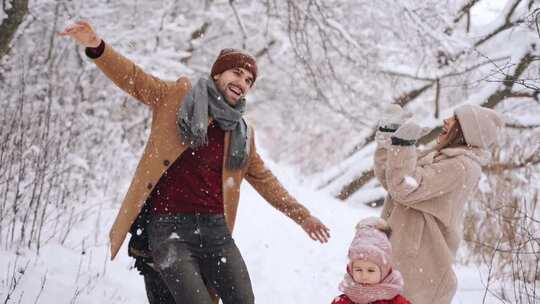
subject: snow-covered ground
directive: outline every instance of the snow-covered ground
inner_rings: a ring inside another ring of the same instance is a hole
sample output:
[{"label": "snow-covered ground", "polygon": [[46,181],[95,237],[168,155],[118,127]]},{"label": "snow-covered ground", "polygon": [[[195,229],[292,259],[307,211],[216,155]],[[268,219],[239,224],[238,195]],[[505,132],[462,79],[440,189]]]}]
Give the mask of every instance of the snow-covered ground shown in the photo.
[{"label": "snow-covered ground", "polygon": [[[270,206],[246,183],[243,188],[235,238],[250,271],[257,304],[292,303],[328,304],[339,293],[337,288],[345,269],[347,248],[352,237],[355,223],[363,217],[378,215],[379,210],[361,206],[348,206],[325,193],[313,191],[299,184],[293,171],[271,163],[270,166],[290,191],[331,229],[332,238],[328,244],[320,244],[313,241],[293,222]],[[19,279],[8,303],[79,303],[83,304],[98,303],[147,303],[142,278],[132,266],[132,262],[123,249],[115,261],[109,262],[106,233],[116,211],[114,206],[101,213],[100,232],[96,239],[97,214],[88,217],[86,221],[77,225],[63,245],[50,243],[42,248],[39,256],[29,252],[21,251],[18,256],[11,252],[0,251],[0,298],[3,302],[13,283],[12,277]],[[476,267],[458,267],[459,290],[454,303],[482,303],[483,291],[483,281]],[[485,303],[497,303],[492,299]]]}]

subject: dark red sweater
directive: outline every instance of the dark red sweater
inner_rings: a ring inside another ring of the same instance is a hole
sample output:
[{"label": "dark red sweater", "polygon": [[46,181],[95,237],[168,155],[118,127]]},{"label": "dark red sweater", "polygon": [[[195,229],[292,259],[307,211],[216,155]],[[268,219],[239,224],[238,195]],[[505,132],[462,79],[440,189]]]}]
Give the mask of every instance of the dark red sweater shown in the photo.
[{"label": "dark red sweater", "polygon": [[160,179],[147,200],[152,213],[163,214],[188,213],[224,213],[222,185],[223,158],[224,156],[224,142],[225,132],[213,123],[208,126],[208,145],[195,150],[189,148],[168,168]]}]

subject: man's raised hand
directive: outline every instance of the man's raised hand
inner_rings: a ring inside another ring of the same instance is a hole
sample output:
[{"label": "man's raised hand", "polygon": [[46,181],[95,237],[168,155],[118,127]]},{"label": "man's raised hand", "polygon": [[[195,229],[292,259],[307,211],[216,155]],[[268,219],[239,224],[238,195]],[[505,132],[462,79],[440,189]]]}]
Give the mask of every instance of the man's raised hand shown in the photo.
[{"label": "man's raised hand", "polygon": [[97,35],[92,27],[89,22],[83,21],[79,21],[74,24],[68,27],[62,32],[58,33],[59,35],[64,36],[68,36],[72,38],[80,45],[86,47],[90,47],[94,48],[100,46],[101,40]]}]

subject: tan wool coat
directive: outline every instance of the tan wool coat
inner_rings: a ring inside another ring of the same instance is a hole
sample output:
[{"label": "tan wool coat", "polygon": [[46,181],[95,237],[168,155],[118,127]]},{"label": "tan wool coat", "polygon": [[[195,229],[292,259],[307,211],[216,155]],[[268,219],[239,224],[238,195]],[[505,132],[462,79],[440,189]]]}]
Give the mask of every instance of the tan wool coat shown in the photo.
[{"label": "tan wool coat", "polygon": [[404,295],[414,304],[450,303],[456,291],[457,281],[452,265],[462,237],[462,227],[465,203],[477,187],[481,174],[481,165],[487,161],[487,152],[477,148],[460,147],[444,149],[440,151],[428,151],[422,154],[418,153],[415,146],[390,146],[378,145],[375,154],[375,175],[388,193],[384,205],[382,217],[387,220],[393,231],[390,241],[393,247],[393,258],[397,269],[403,274],[405,284]]},{"label": "tan wool coat", "polygon": [[[188,148],[181,143],[177,132],[176,117],[184,98],[191,88],[189,79],[182,77],[175,81],[164,81],[148,74],[128,59],[116,52],[110,45],[106,45],[103,54],[94,61],[98,68],[120,88],[152,109],[152,120],[150,133],[147,143],[132,180],[110,232],[111,260],[116,256],[132,224],[135,220],[152,190],[168,167]],[[224,168],[222,177],[225,215],[230,231],[234,228],[240,193],[241,182],[245,178],[265,200],[299,224],[311,215],[308,210],[294,199],[282,186],[273,174],[266,167],[256,150],[253,129],[250,125],[250,153],[248,163],[243,169],[234,171]],[[226,132],[224,146],[225,155],[224,165],[227,160],[227,154],[230,137],[230,132]]]}]

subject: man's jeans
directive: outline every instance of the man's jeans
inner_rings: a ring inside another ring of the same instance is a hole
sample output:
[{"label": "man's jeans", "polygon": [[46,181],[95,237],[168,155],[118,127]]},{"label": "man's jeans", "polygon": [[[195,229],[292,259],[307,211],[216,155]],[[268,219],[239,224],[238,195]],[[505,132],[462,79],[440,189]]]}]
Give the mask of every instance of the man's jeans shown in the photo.
[{"label": "man's jeans", "polygon": [[207,214],[178,214],[176,215],[153,215],[149,227],[149,241],[154,264],[168,288],[177,303],[204,304],[211,304],[212,302],[205,283],[216,290],[224,304],[254,304],[254,298],[250,278],[246,266],[240,253],[233,240],[223,215]]},{"label": "man's jeans", "polygon": [[147,265],[145,265],[146,268],[143,274],[147,296],[150,304],[175,304],[175,301],[172,296],[167,287],[161,278],[160,274]]}]

